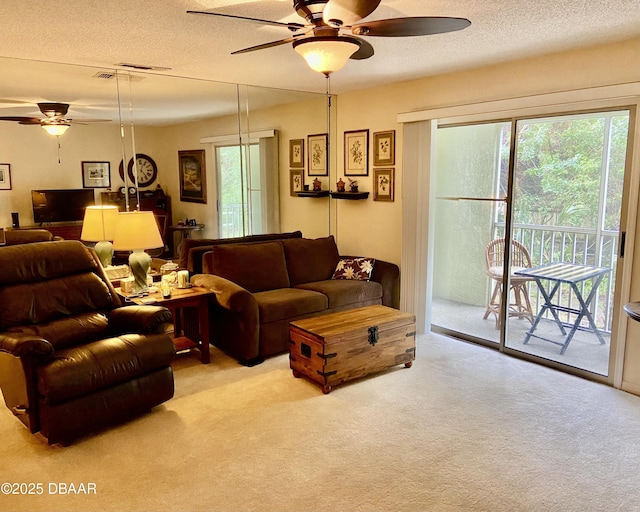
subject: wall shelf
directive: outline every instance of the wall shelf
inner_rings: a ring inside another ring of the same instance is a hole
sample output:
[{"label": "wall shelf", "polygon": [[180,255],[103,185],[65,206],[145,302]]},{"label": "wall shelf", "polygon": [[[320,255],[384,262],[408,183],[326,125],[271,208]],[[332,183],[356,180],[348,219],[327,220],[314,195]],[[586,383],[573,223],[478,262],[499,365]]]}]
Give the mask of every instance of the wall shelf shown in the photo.
[{"label": "wall shelf", "polygon": [[296,192],[297,196],[300,197],[325,197],[329,196],[330,192],[329,190],[321,190],[319,191],[302,191]]},{"label": "wall shelf", "polygon": [[335,199],[341,199],[356,200],[367,199],[369,195],[369,192],[331,192],[331,197]]}]

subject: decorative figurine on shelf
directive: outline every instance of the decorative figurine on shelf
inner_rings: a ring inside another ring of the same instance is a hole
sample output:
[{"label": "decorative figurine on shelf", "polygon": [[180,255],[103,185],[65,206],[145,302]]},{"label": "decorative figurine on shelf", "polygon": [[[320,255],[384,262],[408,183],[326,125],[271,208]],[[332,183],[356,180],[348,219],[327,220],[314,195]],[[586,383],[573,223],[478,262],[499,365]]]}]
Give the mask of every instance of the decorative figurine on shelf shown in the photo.
[{"label": "decorative figurine on shelf", "polygon": [[345,192],[345,182],[344,182],[341,177],[337,183],[336,182],[337,192]]},{"label": "decorative figurine on shelf", "polygon": [[358,188],[357,181],[349,178],[348,180],[349,182],[350,192],[355,193],[356,193],[358,192]]},{"label": "decorative figurine on shelf", "polygon": [[322,185],[321,181],[317,178],[315,178],[313,182],[313,190],[316,191],[321,191],[321,187]]}]

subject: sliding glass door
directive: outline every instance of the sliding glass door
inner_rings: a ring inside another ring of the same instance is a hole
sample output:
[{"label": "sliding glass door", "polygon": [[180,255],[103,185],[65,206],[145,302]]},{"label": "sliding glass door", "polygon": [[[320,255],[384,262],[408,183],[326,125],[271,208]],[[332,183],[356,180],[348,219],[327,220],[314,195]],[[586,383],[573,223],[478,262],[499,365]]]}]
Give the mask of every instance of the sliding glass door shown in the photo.
[{"label": "sliding glass door", "polygon": [[254,143],[245,145],[216,146],[216,157],[218,184],[219,233],[221,238],[229,238],[261,233],[262,227],[261,181],[259,144]]},{"label": "sliding glass door", "polygon": [[434,329],[520,353],[604,376],[608,374],[623,186],[629,119],[629,111],[597,112],[461,126],[439,127],[436,138],[436,168],[432,180],[434,193],[434,266],[432,301],[432,325]]},{"label": "sliding glass door", "polygon": [[[488,307],[487,298],[494,293],[495,283],[487,279],[486,248],[488,243],[495,238],[495,225],[505,221],[511,127],[510,121],[484,124],[440,128],[437,133],[436,170],[434,183],[435,197],[434,250],[432,308],[432,325],[444,331],[463,334],[467,337],[493,343],[500,343],[499,309]],[[501,261],[494,264],[493,272],[499,276],[503,270]]]},{"label": "sliding glass door", "polygon": [[538,273],[525,276],[528,280],[525,286],[534,316],[534,325],[524,322],[509,322],[506,339],[506,347],[601,375],[608,375],[620,225],[620,220],[629,120],[629,111],[591,113],[522,120],[517,121],[517,142],[514,161],[513,219],[512,236],[529,252],[533,267],[543,267]]}]

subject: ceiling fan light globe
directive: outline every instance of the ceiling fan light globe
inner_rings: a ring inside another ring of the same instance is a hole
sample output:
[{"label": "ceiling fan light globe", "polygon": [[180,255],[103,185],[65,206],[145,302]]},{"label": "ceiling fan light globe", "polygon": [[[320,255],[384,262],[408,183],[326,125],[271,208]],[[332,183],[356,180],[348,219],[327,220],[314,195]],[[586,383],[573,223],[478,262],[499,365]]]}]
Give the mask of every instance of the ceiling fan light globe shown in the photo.
[{"label": "ceiling fan light globe", "polygon": [[314,71],[327,75],[342,69],[351,56],[360,48],[360,43],[356,40],[351,39],[344,37],[314,37],[296,41],[293,44],[295,51],[300,54]]},{"label": "ceiling fan light globe", "polygon": [[71,125],[64,123],[58,123],[56,124],[45,124],[41,125],[45,131],[51,135],[56,136],[60,136],[64,134]]}]

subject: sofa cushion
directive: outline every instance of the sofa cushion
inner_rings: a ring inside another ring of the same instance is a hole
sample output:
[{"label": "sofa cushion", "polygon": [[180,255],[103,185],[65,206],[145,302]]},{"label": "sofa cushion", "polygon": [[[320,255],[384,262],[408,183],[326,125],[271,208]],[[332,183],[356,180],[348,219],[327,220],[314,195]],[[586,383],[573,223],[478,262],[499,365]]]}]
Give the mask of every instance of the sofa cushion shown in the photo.
[{"label": "sofa cushion", "polygon": [[333,274],[332,279],[358,280],[365,281],[370,281],[374,266],[375,260],[371,258],[353,258],[341,257]]},{"label": "sofa cushion", "polygon": [[316,239],[291,239],[282,241],[286,258],[286,263],[291,287],[300,284],[330,279],[339,260],[338,249],[333,236]]},{"label": "sofa cushion", "polygon": [[328,300],[326,295],[313,291],[295,288],[283,288],[281,289],[273,290],[255,293],[254,296],[258,304],[260,324],[262,324],[296,317],[323,311],[328,307]]},{"label": "sofa cushion", "polygon": [[191,274],[198,274],[203,272],[207,273],[203,260],[204,254],[210,252],[213,246],[237,243],[263,242],[288,238],[301,238],[302,234],[300,230],[294,232],[261,234],[257,235],[250,235],[239,237],[216,239],[195,239],[191,238],[185,239],[181,242],[181,249],[179,263],[180,268],[189,270]]},{"label": "sofa cushion", "polygon": [[212,247],[212,264],[211,273],[229,280],[253,293],[263,291],[289,287],[289,281],[283,248],[280,242],[264,242],[266,243],[221,245]]},{"label": "sofa cushion", "polygon": [[295,288],[323,293],[328,299],[328,305],[329,309],[339,308],[350,305],[357,305],[361,303],[382,303],[383,288],[381,284],[373,281],[341,280],[326,280],[310,283],[300,284]]}]

